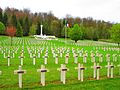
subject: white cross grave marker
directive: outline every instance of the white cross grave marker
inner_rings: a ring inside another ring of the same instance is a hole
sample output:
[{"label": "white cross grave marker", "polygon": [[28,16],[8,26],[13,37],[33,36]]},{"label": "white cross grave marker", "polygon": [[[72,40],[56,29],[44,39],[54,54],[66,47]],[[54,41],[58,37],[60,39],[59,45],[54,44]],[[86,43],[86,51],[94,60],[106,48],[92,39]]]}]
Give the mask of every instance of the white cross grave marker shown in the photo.
[{"label": "white cross grave marker", "polygon": [[93,52],[91,55],[91,61],[94,62],[95,62],[95,54]]},{"label": "white cross grave marker", "polygon": [[24,57],[22,53],[21,56],[19,57],[20,59],[20,63],[22,67],[23,64],[23,59]]},{"label": "white cross grave marker", "polygon": [[101,66],[100,67],[98,62],[96,66],[96,62],[94,62],[94,66],[92,68],[94,69],[93,74],[93,78],[97,78],[95,79],[99,80],[99,75],[100,77],[99,73]]},{"label": "white cross grave marker", "polygon": [[62,51],[60,51],[60,57],[62,57]]},{"label": "white cross grave marker", "polygon": [[68,64],[69,53],[68,52],[65,56],[65,63]]},{"label": "white cross grave marker", "polygon": [[96,52],[96,56],[99,56],[99,54],[97,50]]},{"label": "white cross grave marker", "polygon": [[116,62],[117,60],[117,54],[113,54],[112,57],[113,55],[113,61]]},{"label": "white cross grave marker", "polygon": [[113,70],[114,66],[112,62],[111,65],[109,61],[107,67],[106,65],[107,69],[107,77],[109,78],[113,78]]},{"label": "white cross grave marker", "polygon": [[55,64],[58,64],[58,55],[56,53],[55,58]]},{"label": "white cross grave marker", "polygon": [[19,84],[19,88],[22,88],[22,74],[26,73],[26,70],[22,70],[22,66],[19,66],[19,70],[15,70],[14,73],[14,74],[18,74]]},{"label": "white cross grave marker", "polygon": [[46,54],[45,53],[44,60],[44,64],[47,64],[48,55]]},{"label": "white cross grave marker", "polygon": [[79,56],[82,57],[82,51],[79,51]]},{"label": "white cross grave marker", "polygon": [[103,62],[103,54],[99,54],[99,62]]},{"label": "white cross grave marker", "polygon": [[86,63],[87,61],[87,55],[85,53],[83,56],[83,62]]},{"label": "white cross grave marker", "polygon": [[70,70],[65,66],[67,65],[61,64],[61,68],[56,69],[60,71],[61,71],[60,81],[64,83],[62,84],[65,84],[66,78],[66,71]]},{"label": "white cross grave marker", "polygon": [[45,86],[45,73],[48,72],[48,68],[47,70],[44,65],[41,65],[41,69],[37,69],[37,72],[41,72],[41,82],[42,86]]},{"label": "white cross grave marker", "polygon": [[8,66],[10,66],[10,57],[9,53],[7,57],[8,61]]},{"label": "white cross grave marker", "polygon": [[40,49],[38,52],[38,58],[40,58]]},{"label": "white cross grave marker", "polygon": [[32,51],[30,51],[30,58],[32,58]]},{"label": "white cross grave marker", "polygon": [[106,61],[109,62],[110,62],[110,54],[106,54]]},{"label": "white cross grave marker", "polygon": [[78,63],[78,67],[76,67],[74,68],[78,70],[78,80],[81,80],[83,83],[83,78],[84,74],[83,76],[84,73],[83,73],[85,69],[83,66],[83,63],[81,66],[80,63]]},{"label": "white cross grave marker", "polygon": [[74,55],[74,63],[76,63],[77,65],[78,61],[78,56],[75,52]]},{"label": "white cross grave marker", "polygon": [[100,75],[100,71],[101,65],[100,67],[98,62],[96,67],[97,69],[97,80],[99,80]]},{"label": "white cross grave marker", "polygon": [[37,64],[36,63],[36,57],[34,53],[33,58],[33,65]]}]

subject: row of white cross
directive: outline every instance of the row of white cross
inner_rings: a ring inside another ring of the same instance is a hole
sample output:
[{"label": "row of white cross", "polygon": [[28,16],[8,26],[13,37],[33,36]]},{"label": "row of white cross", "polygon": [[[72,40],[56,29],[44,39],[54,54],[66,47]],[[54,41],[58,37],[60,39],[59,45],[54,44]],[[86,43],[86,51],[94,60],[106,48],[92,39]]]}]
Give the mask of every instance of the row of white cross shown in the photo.
[{"label": "row of white cross", "polygon": [[[35,49],[37,48],[30,49],[28,46],[27,49],[29,53],[30,54],[34,53],[34,54],[38,53],[39,54],[43,52],[44,48]],[[68,47],[68,49],[66,48],[57,48],[55,49],[51,48],[52,52],[54,51],[56,53],[60,53],[61,54],[65,52],[65,50],[67,54],[70,50]],[[1,49],[2,53],[6,54],[4,53],[10,53],[8,54],[12,53],[16,53],[18,50],[18,48],[15,48],[15,49],[11,51],[12,50],[4,50],[6,49],[2,50]],[[76,52],[82,54],[84,53],[83,47],[80,51],[80,49],[77,49],[77,51],[73,48],[72,47],[72,52],[75,53]],[[22,54],[24,51],[24,47],[22,47]],[[98,52],[98,50],[96,50],[96,55]],[[85,52],[86,53],[88,53],[86,49]],[[93,53],[92,49],[90,52],[91,53],[92,52]],[[48,48],[45,49],[48,51]],[[119,50],[118,49],[118,51],[119,51]]]},{"label": "row of white cross", "polygon": [[[55,62],[57,65],[59,56],[62,57],[62,55],[65,51],[66,49],[66,52],[65,59],[66,57],[65,61],[66,65],[68,63],[68,59],[70,56],[69,55],[70,49],[69,48],[67,49],[63,48],[59,48],[55,49],[51,48],[54,59],[55,57]],[[72,53],[74,58],[74,63],[77,63],[78,61],[78,57],[83,57],[83,62],[86,63],[87,61],[88,54],[87,49],[84,53],[82,48],[81,50],[77,49],[77,54],[76,51],[73,47],[72,49]],[[36,58],[40,58],[40,56],[42,52],[44,49],[42,48],[38,49],[38,56],[36,56],[36,54],[37,50],[35,49],[31,50],[31,49],[27,47],[28,53],[30,54],[30,58],[33,58],[33,65],[35,65],[35,60]],[[93,62],[95,61],[95,57],[99,57],[99,61],[102,62],[103,60],[102,61],[103,57],[103,54],[99,54],[97,49],[96,53],[95,51],[95,55],[91,49],[90,53],[91,55],[90,56]],[[10,63],[10,58],[14,58],[15,56],[15,52],[14,54],[15,50],[14,51],[12,54],[12,57],[10,54],[10,49],[7,57],[5,52],[3,52],[4,58],[8,58],[8,63],[9,61]],[[23,62],[23,58],[25,58],[24,53],[24,47],[22,47],[21,56],[18,58],[22,59],[19,61],[21,61],[21,65],[23,65],[22,62]],[[48,48],[46,48],[44,58],[45,59],[44,63],[47,64],[48,52]],[[117,61],[118,54],[117,56],[117,54],[113,54],[112,57],[113,57],[113,61]],[[109,59],[110,61],[109,57],[110,59],[110,54],[106,54],[106,58],[108,58],[107,61]],[[35,53],[32,52],[33,50],[34,52]],[[7,64],[11,65],[9,63]]]},{"label": "row of white cross", "polygon": [[[25,38],[25,39],[20,38],[16,38],[15,37],[14,42],[15,40],[14,45],[26,45],[24,44],[29,45],[37,45],[35,44],[40,45],[48,45],[48,44],[52,45],[55,43],[51,42],[53,43],[49,42],[40,40],[42,41],[40,41],[36,39],[37,40],[33,39],[29,39]],[[110,46],[114,46],[112,45],[116,46],[116,44],[103,42],[93,42],[95,43],[91,42],[83,42],[77,43],[77,44],[70,41],[68,42],[67,43],[67,44],[77,46],[91,46],[104,47],[104,46],[108,47],[108,45]],[[9,39],[5,39],[7,40],[3,40],[1,41],[3,45],[8,45],[10,43]],[[63,40],[58,40],[58,42],[66,42]],[[9,42],[9,43],[8,44],[8,42]]]},{"label": "row of white cross", "polygon": [[[20,61],[20,65],[23,65],[23,59],[25,58],[22,52],[20,56],[19,55]],[[78,56],[75,52],[73,56],[74,56],[74,63],[76,63],[77,65],[78,61]],[[44,64],[47,64],[48,57],[48,53],[47,52],[44,56]],[[68,64],[68,60],[70,56],[69,57],[69,53],[68,52],[65,56],[65,64]],[[95,56],[92,52],[91,56],[91,60],[92,62],[96,62],[95,57]],[[110,54],[106,54],[106,61],[109,62],[110,62]],[[33,65],[37,64],[36,63],[36,56],[34,55],[32,56],[33,60]],[[99,62],[102,62],[103,60],[103,55],[101,54],[99,54]],[[83,62],[86,63],[87,61],[87,57],[86,53],[83,57]],[[113,61],[116,62],[117,60],[117,54],[113,54]],[[59,60],[57,53],[55,56],[55,64],[58,64],[58,58]],[[8,66],[10,66],[10,58],[11,58],[9,54],[8,55],[6,58],[8,59]]]},{"label": "row of white cross", "polygon": [[[60,72],[60,81],[63,82],[64,85],[66,81],[66,71],[70,71],[69,70],[66,66],[65,64],[61,64],[61,67],[56,70],[59,70]],[[97,79],[98,81],[100,78],[100,68],[103,68],[98,64],[100,63],[95,63],[94,61],[94,66],[90,68],[93,68],[94,69],[93,72],[93,78]],[[78,63],[78,67],[76,67],[74,68],[78,70],[78,80],[81,80],[83,83],[84,77],[84,70],[86,69],[83,65],[83,64]],[[42,86],[45,86],[45,72],[49,72],[49,70],[44,67],[46,66],[42,65],[41,64],[41,69],[37,69],[37,72],[41,72],[41,82]],[[19,87],[22,88],[22,74],[26,73],[26,70],[22,70],[22,66],[19,66],[19,69],[14,71],[15,74],[18,74],[19,83]],[[114,66],[113,63],[108,62],[108,65],[106,66],[107,68],[107,77],[109,78],[113,78],[113,70]],[[0,71],[0,74],[2,74],[2,71]]]}]

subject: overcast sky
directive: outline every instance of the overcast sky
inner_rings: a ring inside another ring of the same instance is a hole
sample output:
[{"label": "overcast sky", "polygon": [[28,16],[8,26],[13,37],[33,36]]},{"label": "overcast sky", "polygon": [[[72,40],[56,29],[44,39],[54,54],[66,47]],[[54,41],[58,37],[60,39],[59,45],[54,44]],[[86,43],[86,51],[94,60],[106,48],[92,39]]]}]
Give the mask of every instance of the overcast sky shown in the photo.
[{"label": "overcast sky", "polygon": [[31,12],[47,12],[52,11],[52,13],[56,16],[60,18],[62,18],[66,16],[66,14],[69,14],[73,16],[73,17],[77,17],[77,16],[82,18],[85,17],[93,17],[95,19],[108,21],[113,22],[119,22],[120,24],[120,0],[0,0],[0,7],[4,9],[4,8],[9,7],[13,7],[19,9],[27,8],[31,10]]}]

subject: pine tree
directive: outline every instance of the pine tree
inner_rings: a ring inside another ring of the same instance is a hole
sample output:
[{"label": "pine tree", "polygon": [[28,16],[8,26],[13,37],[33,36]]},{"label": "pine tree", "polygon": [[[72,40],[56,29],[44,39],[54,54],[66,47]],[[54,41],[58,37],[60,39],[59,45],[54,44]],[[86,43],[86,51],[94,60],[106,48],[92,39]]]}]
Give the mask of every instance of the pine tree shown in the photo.
[{"label": "pine tree", "polygon": [[38,21],[37,25],[36,34],[39,35],[40,35],[40,23]]},{"label": "pine tree", "polygon": [[29,35],[33,35],[36,34],[36,25],[32,24],[32,26],[30,28]]},{"label": "pine tree", "polygon": [[17,29],[16,36],[18,37],[22,37],[23,35],[23,30],[21,25],[19,21],[17,21]]},{"label": "pine tree", "polygon": [[2,14],[2,9],[0,7],[0,22],[2,22],[3,15]]},{"label": "pine tree", "polygon": [[5,11],[3,18],[3,22],[6,27],[7,25],[8,17],[6,12]]},{"label": "pine tree", "polygon": [[16,27],[17,27],[17,20],[16,15],[13,14],[12,17],[12,25]]},{"label": "pine tree", "polygon": [[26,16],[24,20],[23,29],[24,29],[23,34],[24,36],[28,36],[29,35],[30,23],[28,16]]}]

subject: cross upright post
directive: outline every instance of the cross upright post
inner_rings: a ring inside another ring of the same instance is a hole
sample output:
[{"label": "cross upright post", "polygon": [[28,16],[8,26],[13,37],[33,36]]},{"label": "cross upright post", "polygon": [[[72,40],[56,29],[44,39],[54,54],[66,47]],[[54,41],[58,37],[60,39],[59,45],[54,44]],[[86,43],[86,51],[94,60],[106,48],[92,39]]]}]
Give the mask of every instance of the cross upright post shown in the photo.
[{"label": "cross upright post", "polygon": [[64,83],[62,84],[65,84],[66,78],[66,71],[70,70],[65,66],[67,65],[61,64],[61,68],[56,69],[59,70],[61,72],[60,81]]},{"label": "cross upright post", "polygon": [[37,69],[37,72],[41,72],[41,82],[42,86],[45,86],[45,73],[48,72],[48,68],[47,70],[44,65],[41,65],[41,69]]},{"label": "cross upright post", "polygon": [[15,70],[14,73],[14,74],[18,74],[19,86],[19,88],[22,88],[22,74],[26,73],[26,70],[22,70],[22,66],[19,66],[19,70]]}]

